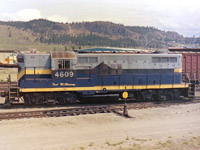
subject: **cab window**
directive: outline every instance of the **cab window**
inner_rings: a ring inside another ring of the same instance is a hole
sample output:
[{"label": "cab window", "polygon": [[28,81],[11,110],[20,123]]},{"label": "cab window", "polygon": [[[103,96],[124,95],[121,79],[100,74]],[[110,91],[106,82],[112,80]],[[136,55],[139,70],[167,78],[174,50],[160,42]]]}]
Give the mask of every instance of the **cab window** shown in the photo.
[{"label": "cab window", "polygon": [[69,60],[65,60],[64,63],[64,69],[69,69],[70,67],[70,61]]},{"label": "cab window", "polygon": [[58,69],[70,69],[70,60],[58,60]]}]

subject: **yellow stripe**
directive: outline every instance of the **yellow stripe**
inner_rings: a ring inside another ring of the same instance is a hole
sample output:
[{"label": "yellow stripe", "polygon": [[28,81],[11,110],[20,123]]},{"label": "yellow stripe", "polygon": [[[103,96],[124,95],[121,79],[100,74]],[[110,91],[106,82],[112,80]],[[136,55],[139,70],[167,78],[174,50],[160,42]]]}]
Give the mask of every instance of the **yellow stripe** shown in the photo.
[{"label": "yellow stripe", "polygon": [[49,69],[36,69],[34,72],[34,69],[26,69],[25,71],[25,69],[21,71],[18,75],[18,77],[17,75],[18,80],[22,78],[25,74],[30,74],[28,75],[33,74],[31,75],[38,74],[50,74],[53,72]]},{"label": "yellow stripe", "polygon": [[58,88],[22,88],[21,87],[20,92],[47,92],[70,91],[87,91],[92,90],[99,91],[104,89],[105,87],[107,91],[108,90],[123,90],[128,89],[126,90],[143,89],[162,89],[179,88],[186,88],[189,86],[186,84],[177,84],[171,85],[173,84],[167,85],[167,84],[165,85],[150,85],[144,86],[146,85],[140,86],[129,86],[131,85],[125,86],[103,86],[87,87],[74,87]]},{"label": "yellow stripe", "polygon": [[175,68],[174,71],[176,73],[181,73],[182,72],[182,68]]},{"label": "yellow stripe", "polygon": [[25,70],[22,70],[19,74],[18,72],[17,78],[18,80],[22,78],[25,73]]},{"label": "yellow stripe", "polygon": [[[50,74],[53,72],[49,69],[36,69],[34,73],[34,69],[25,69],[27,70],[23,69],[17,76],[18,81],[19,80],[26,74],[30,74],[28,75],[33,74],[33,75],[36,74]],[[181,73],[182,72],[182,68],[177,68],[173,70],[175,71],[173,72],[177,73]]]}]

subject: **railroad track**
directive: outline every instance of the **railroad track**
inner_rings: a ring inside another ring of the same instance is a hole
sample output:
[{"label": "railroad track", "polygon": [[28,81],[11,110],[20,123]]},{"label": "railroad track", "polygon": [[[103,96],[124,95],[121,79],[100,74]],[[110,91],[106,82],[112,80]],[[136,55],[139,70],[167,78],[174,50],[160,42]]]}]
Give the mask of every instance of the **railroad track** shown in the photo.
[{"label": "railroad track", "polygon": [[90,106],[88,107],[79,107],[75,108],[57,109],[48,110],[32,111],[15,112],[1,113],[0,114],[0,120],[21,119],[19,118],[35,118],[48,117],[52,117],[69,116],[88,114],[101,113],[108,113],[117,111],[114,109],[109,106]]},{"label": "railroad track", "polygon": [[[4,81],[5,82],[1,81],[0,84],[0,94],[3,93],[5,92],[3,91],[8,91],[8,86],[9,86],[8,82]],[[11,82],[12,86],[17,86],[17,82]]]},{"label": "railroad track", "polygon": [[[83,106],[77,106],[74,108],[62,108],[45,110],[31,111],[32,110],[20,112],[10,112],[0,113],[0,120],[9,120],[13,119],[30,118],[52,117],[71,116],[82,115],[87,114],[106,113],[114,113],[120,116],[123,116],[123,112],[124,106],[123,104],[117,104],[99,105],[98,103],[98,106],[93,105]],[[129,103],[127,105],[127,109],[140,109],[156,107],[168,107],[174,105],[187,104],[196,103],[200,103],[200,99],[194,99],[196,100],[188,101],[172,101],[156,103],[154,102],[131,103]],[[125,117],[129,118],[132,116],[126,116]]]}]

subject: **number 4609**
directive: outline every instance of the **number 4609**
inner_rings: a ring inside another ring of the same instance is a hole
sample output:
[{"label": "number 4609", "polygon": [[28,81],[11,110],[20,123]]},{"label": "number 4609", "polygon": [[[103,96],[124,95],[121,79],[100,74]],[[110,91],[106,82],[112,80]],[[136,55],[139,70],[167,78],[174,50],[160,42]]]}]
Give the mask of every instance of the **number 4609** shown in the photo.
[{"label": "number 4609", "polygon": [[61,72],[57,72],[55,73],[55,77],[62,77],[60,78],[64,77],[68,78],[68,77],[72,78],[74,75],[75,74],[71,71],[65,71],[67,72],[62,71]]}]

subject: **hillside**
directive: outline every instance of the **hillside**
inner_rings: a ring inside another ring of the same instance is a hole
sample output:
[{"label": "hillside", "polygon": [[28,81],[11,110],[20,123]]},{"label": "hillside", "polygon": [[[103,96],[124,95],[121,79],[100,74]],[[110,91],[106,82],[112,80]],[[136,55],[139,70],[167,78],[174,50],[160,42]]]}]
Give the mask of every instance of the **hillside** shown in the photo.
[{"label": "hillside", "polygon": [[200,38],[186,38],[182,36],[175,32],[166,31],[167,32],[151,27],[126,26],[109,22],[98,21],[94,22],[68,23],[58,23],[42,19],[38,19],[27,22],[21,22],[17,21],[13,22],[4,22],[0,21],[0,49],[5,48],[3,49],[15,47],[13,49],[27,49],[25,48],[42,50],[49,49],[49,50],[56,49],[72,49],[77,48],[81,46],[101,46],[124,47],[132,47],[155,48],[167,48],[165,47],[181,44],[200,44]]},{"label": "hillside", "polygon": [[4,25],[0,25],[0,50],[4,50],[8,49],[15,50],[34,50],[47,51],[55,49],[59,50],[63,50],[64,48],[64,46],[63,45],[53,44],[39,43],[41,42],[37,39],[41,36],[40,35],[35,33],[30,30],[19,29],[15,27],[11,26]]}]

